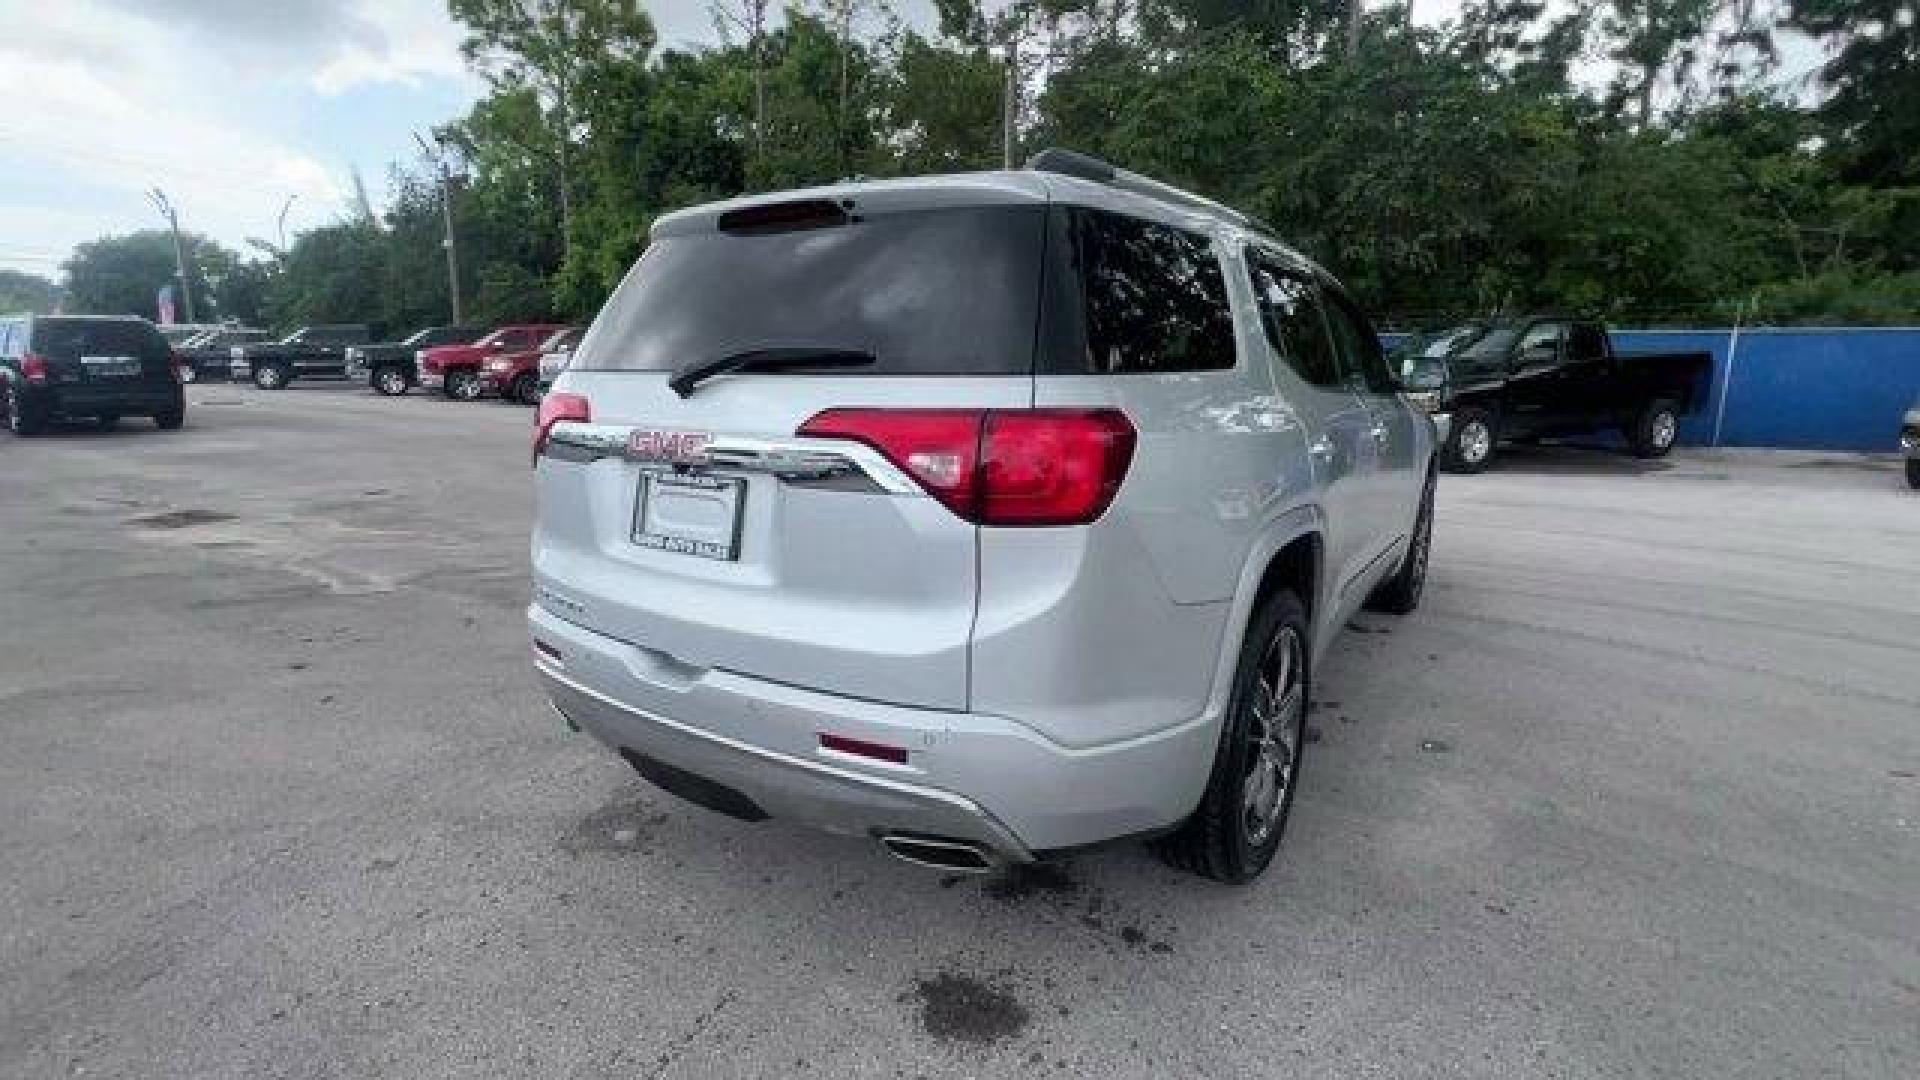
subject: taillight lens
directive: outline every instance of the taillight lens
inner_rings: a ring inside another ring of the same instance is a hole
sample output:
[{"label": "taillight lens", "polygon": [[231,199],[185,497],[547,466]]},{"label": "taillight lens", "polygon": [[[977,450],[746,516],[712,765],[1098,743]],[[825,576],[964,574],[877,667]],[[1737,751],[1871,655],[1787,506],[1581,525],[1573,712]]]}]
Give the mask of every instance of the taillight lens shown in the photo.
[{"label": "taillight lens", "polygon": [[175,352],[170,356],[170,367],[174,380],[178,383],[183,381],[183,370],[187,362],[179,353]]},{"label": "taillight lens", "polygon": [[1114,410],[1072,411],[993,412],[987,416],[982,444],[982,523],[1009,526],[1042,526],[1076,524],[1097,520],[1111,502],[1128,470],[1137,434],[1125,415]]},{"label": "taillight lens", "polygon": [[961,518],[986,526],[1031,527],[1087,524],[1099,518],[1112,501],[1130,465],[1137,432],[1124,414],[1115,410],[915,410],[835,409],[820,413],[801,426],[798,435],[853,440],[872,446]]},{"label": "taillight lens", "polygon": [[856,441],[875,448],[956,514],[971,521],[974,511],[981,428],[984,412],[977,410],[895,410],[831,409],[813,416],[798,429],[798,435]]},{"label": "taillight lens", "polygon": [[20,363],[21,374],[25,381],[32,383],[43,383],[48,381],[49,369],[47,361],[39,355],[29,353],[22,356]]},{"label": "taillight lens", "polygon": [[580,394],[560,392],[550,392],[542,398],[536,416],[536,427],[533,444],[533,457],[536,461],[546,448],[554,425],[560,422],[591,422],[591,410],[588,398]]}]

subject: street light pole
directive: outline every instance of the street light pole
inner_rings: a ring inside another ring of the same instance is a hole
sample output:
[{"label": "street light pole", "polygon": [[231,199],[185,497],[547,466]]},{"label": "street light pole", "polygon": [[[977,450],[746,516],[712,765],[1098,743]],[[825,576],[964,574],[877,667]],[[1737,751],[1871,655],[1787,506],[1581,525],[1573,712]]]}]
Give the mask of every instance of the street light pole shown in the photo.
[{"label": "street light pole", "polygon": [[452,208],[452,189],[450,173],[445,161],[444,150],[436,151],[416,132],[414,137],[424,153],[435,165],[439,174],[442,196],[443,228],[443,247],[446,253],[452,325],[459,326],[463,324],[459,283],[458,260]]},{"label": "street light pole", "polygon": [[277,228],[280,252],[283,258],[287,250],[286,235],[286,219],[292,204],[297,198],[297,193],[288,195],[277,218]]},{"label": "street light pole", "polygon": [[182,293],[182,302],[186,322],[193,323],[195,318],[191,286],[188,276],[183,244],[178,224],[177,214],[162,190],[156,187],[149,191],[148,195],[164,218],[168,221],[171,231],[176,264],[176,270]]}]

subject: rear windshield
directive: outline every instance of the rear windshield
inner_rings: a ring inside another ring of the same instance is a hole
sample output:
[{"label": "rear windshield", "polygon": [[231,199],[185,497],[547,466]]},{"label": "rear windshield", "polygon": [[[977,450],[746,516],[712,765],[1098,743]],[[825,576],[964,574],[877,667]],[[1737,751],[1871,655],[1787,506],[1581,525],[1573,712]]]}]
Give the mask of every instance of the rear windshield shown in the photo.
[{"label": "rear windshield", "polygon": [[121,320],[43,319],[33,323],[32,350],[54,358],[69,359],[82,356],[105,355],[150,357],[168,355],[169,348],[165,340],[153,326],[147,323]]},{"label": "rear windshield", "polygon": [[672,233],[657,237],[598,317],[571,364],[575,370],[665,370],[757,349],[814,347],[871,353],[876,363],[851,370],[857,375],[1022,375],[1032,372],[1047,228],[1043,206],[930,208],[850,217],[787,228]]}]

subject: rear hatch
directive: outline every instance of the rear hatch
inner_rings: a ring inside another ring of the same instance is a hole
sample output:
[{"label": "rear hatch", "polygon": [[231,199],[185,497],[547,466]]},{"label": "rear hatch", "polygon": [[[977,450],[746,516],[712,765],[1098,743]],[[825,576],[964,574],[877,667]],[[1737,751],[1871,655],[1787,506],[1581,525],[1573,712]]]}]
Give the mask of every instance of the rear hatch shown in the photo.
[{"label": "rear hatch", "polygon": [[[538,513],[534,541],[536,592],[554,614],[697,669],[717,669],[873,701],[964,710],[977,582],[976,529],[880,452],[853,439],[796,437],[809,419],[833,409],[1014,409],[1030,407],[1048,228],[1038,191],[984,177],[937,189],[901,184],[856,188],[822,199],[725,205],[677,215],[658,225],[649,249],[608,303],[555,385],[549,408],[574,395],[585,400],[591,423],[561,425],[538,465]],[[751,357],[746,366],[673,387],[674,373]]]},{"label": "rear hatch", "polygon": [[101,389],[117,386],[149,386],[173,382],[171,347],[150,323],[127,319],[55,318],[35,320],[30,351],[46,360],[52,380],[60,384],[78,384]]}]

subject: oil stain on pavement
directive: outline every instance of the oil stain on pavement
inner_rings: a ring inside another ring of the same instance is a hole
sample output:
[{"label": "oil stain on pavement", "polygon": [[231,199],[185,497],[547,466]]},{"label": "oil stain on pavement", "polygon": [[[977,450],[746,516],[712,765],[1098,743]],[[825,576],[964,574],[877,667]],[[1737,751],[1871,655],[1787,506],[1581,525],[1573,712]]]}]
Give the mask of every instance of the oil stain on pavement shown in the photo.
[{"label": "oil stain on pavement", "polygon": [[1029,1010],[1004,986],[996,986],[977,977],[949,969],[915,980],[914,993],[920,1004],[920,1022],[923,1029],[937,1041],[981,1046],[990,1045],[1017,1035],[1026,1028],[1030,1020]]}]

